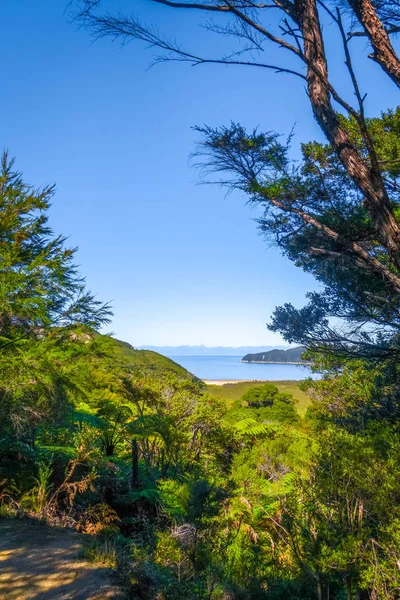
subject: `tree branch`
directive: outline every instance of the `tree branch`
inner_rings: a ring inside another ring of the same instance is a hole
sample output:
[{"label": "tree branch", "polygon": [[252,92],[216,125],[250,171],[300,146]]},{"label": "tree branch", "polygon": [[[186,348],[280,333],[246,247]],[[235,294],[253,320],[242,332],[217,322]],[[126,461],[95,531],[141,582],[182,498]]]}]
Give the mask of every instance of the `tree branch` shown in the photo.
[{"label": "tree branch", "polygon": [[[168,0],[151,0],[154,2],[165,5],[169,7],[177,8],[192,9],[197,9],[209,11],[222,12],[229,12],[230,10],[229,6],[225,5],[211,5],[195,3],[189,3],[175,2]],[[259,4],[250,2],[246,3],[246,2],[236,6],[241,9],[252,8],[258,9],[273,8],[280,8],[274,4]]]},{"label": "tree branch", "polygon": [[[400,88],[400,60],[393,47],[390,40],[389,35],[377,13],[372,0],[347,0],[361,24],[364,27],[365,33],[368,37],[374,51],[369,57],[379,64],[396,85]],[[394,31],[398,31],[400,28],[396,27]]]},{"label": "tree branch", "polygon": [[312,216],[302,210],[286,204],[276,199],[268,197],[269,202],[281,210],[299,215],[305,223],[308,223],[323,233],[329,239],[333,241],[352,253],[365,262],[374,273],[380,276],[391,284],[396,291],[400,294],[400,278],[395,275],[378,260],[370,255],[367,251],[358,244],[345,238],[326,225],[322,223]]}]

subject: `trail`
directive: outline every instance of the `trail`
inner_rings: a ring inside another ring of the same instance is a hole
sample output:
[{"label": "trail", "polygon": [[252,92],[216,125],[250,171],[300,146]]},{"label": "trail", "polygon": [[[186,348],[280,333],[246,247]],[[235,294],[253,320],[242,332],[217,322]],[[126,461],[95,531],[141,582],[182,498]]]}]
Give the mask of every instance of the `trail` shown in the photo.
[{"label": "trail", "polygon": [[78,559],[82,548],[82,535],[64,528],[54,528],[27,520],[10,519],[0,519],[0,600],[122,600],[123,596],[119,592],[110,579],[111,573],[109,569]]}]

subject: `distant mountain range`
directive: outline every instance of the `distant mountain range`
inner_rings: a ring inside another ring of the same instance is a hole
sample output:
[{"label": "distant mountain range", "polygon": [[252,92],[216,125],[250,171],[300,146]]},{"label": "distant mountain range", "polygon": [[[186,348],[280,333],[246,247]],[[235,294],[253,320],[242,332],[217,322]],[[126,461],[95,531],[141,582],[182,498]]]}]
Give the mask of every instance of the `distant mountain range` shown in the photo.
[{"label": "distant mountain range", "polygon": [[243,357],[242,362],[271,363],[307,363],[301,358],[306,349],[304,346],[299,346],[294,348],[290,348],[285,350],[281,349],[274,349],[266,352],[256,353],[250,353]]},{"label": "distant mountain range", "polygon": [[243,356],[246,354],[254,354],[267,351],[278,348],[279,349],[285,349],[289,346],[254,346],[226,347],[223,346],[209,347],[203,345],[193,346],[186,345],[182,346],[145,346],[140,347],[139,349],[151,350],[170,357],[173,356]]}]

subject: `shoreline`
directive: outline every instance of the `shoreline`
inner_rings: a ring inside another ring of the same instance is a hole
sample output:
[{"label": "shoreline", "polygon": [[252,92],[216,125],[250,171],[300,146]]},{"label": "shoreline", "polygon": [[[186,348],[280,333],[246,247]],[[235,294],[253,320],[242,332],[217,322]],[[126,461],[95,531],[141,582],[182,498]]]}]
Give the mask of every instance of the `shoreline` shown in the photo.
[{"label": "shoreline", "polygon": [[241,362],[247,364],[276,364],[287,365],[306,366],[310,366],[313,364],[309,362],[292,362],[286,361],[288,362],[274,361],[259,361],[243,360],[242,358]]},{"label": "shoreline", "polygon": [[[263,383],[264,381],[260,380],[252,379],[246,379],[224,380],[214,380],[206,379],[208,380],[203,380],[203,383],[207,385],[212,385],[221,386],[230,384],[234,384],[247,382],[252,383]],[[264,383],[270,382],[266,379]]]}]

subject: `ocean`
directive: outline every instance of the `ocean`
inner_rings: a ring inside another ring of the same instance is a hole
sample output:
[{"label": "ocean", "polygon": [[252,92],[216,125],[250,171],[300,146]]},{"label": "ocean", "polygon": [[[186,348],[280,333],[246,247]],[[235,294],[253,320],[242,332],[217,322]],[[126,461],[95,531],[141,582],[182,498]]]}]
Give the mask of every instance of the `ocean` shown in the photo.
[{"label": "ocean", "polygon": [[319,374],[313,374],[310,368],[306,366],[289,364],[269,364],[247,363],[241,362],[241,356],[168,356],[174,361],[202,380],[256,380],[260,381],[295,380],[301,380],[308,377],[319,378]]}]

